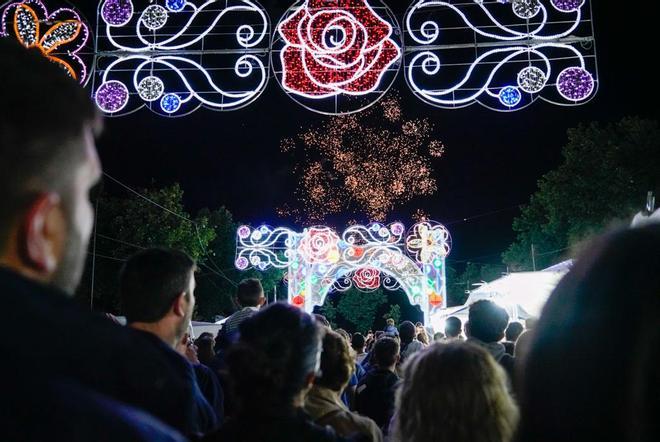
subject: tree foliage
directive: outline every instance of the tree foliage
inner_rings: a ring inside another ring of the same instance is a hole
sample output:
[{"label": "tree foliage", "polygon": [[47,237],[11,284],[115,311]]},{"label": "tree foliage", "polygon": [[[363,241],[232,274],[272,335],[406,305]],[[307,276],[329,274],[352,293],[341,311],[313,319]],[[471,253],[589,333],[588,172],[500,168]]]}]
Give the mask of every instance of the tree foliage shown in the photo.
[{"label": "tree foliage", "polygon": [[643,208],[648,191],[660,192],[660,132],[657,122],[636,118],[626,118],[616,123],[610,124],[593,123],[568,130],[568,142],[563,149],[563,163],[556,169],[543,176],[538,183],[538,190],[522,210],[522,214],[514,220],[513,228],[517,235],[516,240],[503,255],[503,260],[514,270],[528,270],[532,268],[531,247],[534,243],[537,268],[543,268],[556,262],[568,248],[605,228],[617,220],[628,220]]},{"label": "tree foliage", "polygon": [[395,324],[399,324],[401,317],[401,307],[397,304],[391,304],[388,312],[382,316],[384,320],[390,319],[390,318],[394,320]]}]

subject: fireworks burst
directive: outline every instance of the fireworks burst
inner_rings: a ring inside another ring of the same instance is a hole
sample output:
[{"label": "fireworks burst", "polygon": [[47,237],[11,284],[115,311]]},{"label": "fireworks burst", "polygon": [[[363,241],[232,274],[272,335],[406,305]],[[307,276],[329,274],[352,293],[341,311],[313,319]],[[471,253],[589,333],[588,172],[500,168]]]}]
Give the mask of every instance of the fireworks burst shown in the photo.
[{"label": "fireworks burst", "polygon": [[434,127],[427,119],[405,119],[401,107],[400,97],[393,93],[368,110],[359,114],[332,117],[320,126],[303,131],[293,138],[288,138],[282,141],[280,150],[294,157],[294,172],[299,178],[295,196],[299,210],[284,206],[277,211],[282,216],[293,216],[300,222],[316,223],[324,221],[328,216],[342,213],[346,214],[365,215],[374,221],[384,221],[394,209],[416,197],[432,195],[438,189],[431,164],[432,158],[441,158],[445,148],[442,142],[432,139]]}]

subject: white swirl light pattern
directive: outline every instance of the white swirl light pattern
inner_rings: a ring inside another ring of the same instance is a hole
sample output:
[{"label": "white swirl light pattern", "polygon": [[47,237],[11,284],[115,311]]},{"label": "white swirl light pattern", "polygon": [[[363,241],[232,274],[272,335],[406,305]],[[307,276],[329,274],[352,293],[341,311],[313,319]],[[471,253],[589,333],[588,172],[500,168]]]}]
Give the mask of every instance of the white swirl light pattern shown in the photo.
[{"label": "white swirl light pattern", "polygon": [[288,299],[290,303],[311,312],[315,306],[322,305],[329,291],[345,291],[352,287],[365,291],[373,291],[380,287],[390,290],[403,289],[412,304],[419,305],[427,322],[433,309],[446,306],[445,259],[450,250],[451,239],[445,227],[437,223],[424,223],[415,225],[407,234],[403,224],[395,223],[388,225],[376,223],[367,226],[357,225],[347,228],[341,236],[328,227],[319,226],[306,229],[300,234],[289,229],[264,226],[255,229],[241,225],[237,233],[236,267],[242,271],[252,267],[262,271],[272,267],[287,270]]},{"label": "white swirl light pattern", "polygon": [[99,7],[99,16],[97,65],[99,74],[94,84],[94,96],[100,109],[108,115],[120,115],[130,113],[144,107],[165,116],[186,115],[201,106],[214,110],[225,111],[239,109],[251,103],[259,97],[267,85],[270,32],[270,21],[264,9],[253,0],[159,0],[155,3],[144,0],[103,0]]},{"label": "white swirl light pattern", "polygon": [[[511,111],[522,109],[539,98],[557,105],[571,105],[582,104],[593,97],[597,88],[595,44],[594,40],[590,6],[586,0],[514,0],[507,2],[476,0],[472,2],[454,2],[431,0],[419,0],[408,9],[405,17],[407,45],[405,64],[406,81],[416,95],[431,105],[443,108],[457,108],[479,103],[494,110]],[[466,41],[466,31],[472,32],[473,37]],[[457,22],[462,22],[463,26],[453,26]]]}]

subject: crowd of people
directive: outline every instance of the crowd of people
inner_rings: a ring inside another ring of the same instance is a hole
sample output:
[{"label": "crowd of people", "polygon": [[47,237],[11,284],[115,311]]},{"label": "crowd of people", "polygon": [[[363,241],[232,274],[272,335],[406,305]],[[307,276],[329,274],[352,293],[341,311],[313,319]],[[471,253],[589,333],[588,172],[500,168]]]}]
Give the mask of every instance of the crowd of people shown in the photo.
[{"label": "crowd of people", "polygon": [[591,243],[553,293],[538,321],[511,322],[506,310],[487,300],[471,304],[466,324],[454,316],[447,319],[444,330],[431,330],[420,323],[389,321],[383,331],[351,334],[331,327],[326,319],[281,302],[264,307],[263,290],[258,280],[248,279],[240,283],[235,298],[240,307],[217,335],[191,336],[189,327],[195,304],[195,262],[183,252],[166,249],[146,249],[128,259],[119,275],[124,326],[80,307],[70,299],[80,281],[95,217],[88,195],[101,179],[102,170],[94,142],[104,125],[88,95],[58,67],[38,53],[0,39],[0,189],[0,291],[5,309],[0,372],[0,439],[16,441],[268,441],[273,442],[376,441],[423,442],[437,441],[532,442],[606,440],[638,442],[660,440],[657,412],[660,403],[660,224],[612,232]]}]

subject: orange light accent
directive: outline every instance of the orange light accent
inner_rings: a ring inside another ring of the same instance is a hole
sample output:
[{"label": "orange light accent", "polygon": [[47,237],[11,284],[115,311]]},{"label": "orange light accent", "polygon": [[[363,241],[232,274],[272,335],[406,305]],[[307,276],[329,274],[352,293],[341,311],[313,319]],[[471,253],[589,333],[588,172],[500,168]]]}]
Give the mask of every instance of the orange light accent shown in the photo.
[{"label": "orange light accent", "polygon": [[[73,41],[77,38],[81,31],[82,25],[79,21],[75,20],[68,20],[56,24],[47,31],[39,41],[39,46],[44,54],[49,54],[62,45]],[[77,27],[74,34],[71,38],[61,41],[55,44],[49,49],[44,49],[43,44],[45,40],[50,34],[54,32],[60,27],[70,23],[74,23]]]},{"label": "orange light accent", "polygon": [[[40,25],[38,17],[35,11],[30,7],[24,4],[18,5],[14,15],[14,28],[15,34],[19,40],[20,43],[28,48],[31,48],[38,45],[38,38],[40,34]],[[18,14],[21,9],[30,14],[32,17],[35,24],[35,42],[30,44],[25,42],[20,35],[18,27]]]},{"label": "orange light accent", "polygon": [[76,73],[70,64],[57,57],[48,55],[45,56],[51,61],[61,65],[71,76],[74,80],[77,80],[77,75]]}]

